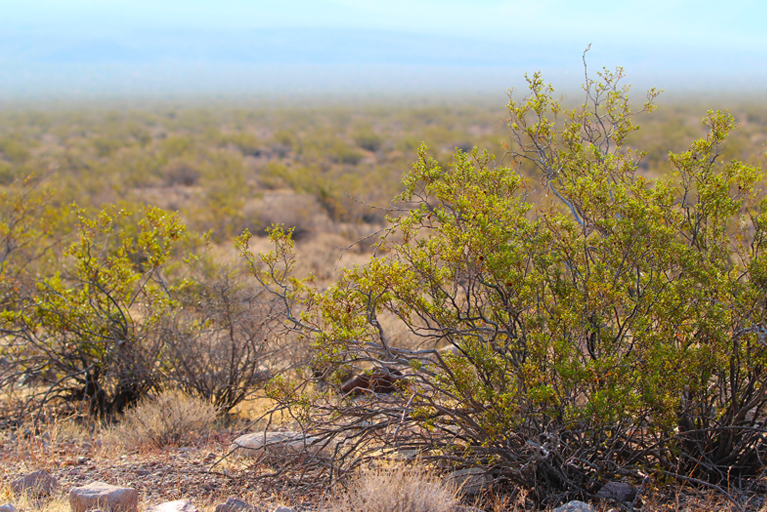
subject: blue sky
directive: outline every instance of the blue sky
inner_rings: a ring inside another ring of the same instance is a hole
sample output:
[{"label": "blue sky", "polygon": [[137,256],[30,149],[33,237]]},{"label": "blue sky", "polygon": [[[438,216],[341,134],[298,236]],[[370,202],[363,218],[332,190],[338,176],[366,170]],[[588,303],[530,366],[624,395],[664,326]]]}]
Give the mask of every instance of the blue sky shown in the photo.
[{"label": "blue sky", "polygon": [[559,0],[520,1],[398,0],[294,0],[290,1],[200,0],[3,0],[0,28],[0,94],[66,94],[221,93],[245,91],[329,91],[492,90],[518,85],[523,72],[540,70],[572,87],[582,75],[580,56],[587,44],[592,44],[589,60],[593,67],[622,65],[634,82],[684,89],[737,88],[767,90],[767,1],[604,1],[578,2]]}]

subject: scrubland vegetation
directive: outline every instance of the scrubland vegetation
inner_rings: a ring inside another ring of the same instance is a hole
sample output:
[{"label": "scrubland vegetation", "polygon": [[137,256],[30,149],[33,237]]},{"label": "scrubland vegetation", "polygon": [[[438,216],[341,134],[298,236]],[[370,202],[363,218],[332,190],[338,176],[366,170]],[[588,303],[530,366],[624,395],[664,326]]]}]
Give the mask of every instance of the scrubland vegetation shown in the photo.
[{"label": "scrubland vegetation", "polygon": [[[654,107],[655,94],[628,98],[618,75],[606,72],[564,102],[535,75],[528,91],[513,91],[509,105],[473,102],[299,107],[181,107],[12,110],[0,113],[0,294],[3,338],[0,342],[1,427],[8,440],[66,420],[108,440],[121,452],[175,448],[212,429],[288,429],[301,432],[323,447],[273,465],[227,465],[227,475],[309,493],[341,484],[335,509],[391,510],[387,503],[370,505],[364,486],[389,477],[368,466],[373,460],[413,461],[435,473],[480,467],[489,483],[476,502],[487,508],[554,506],[570,499],[591,500],[607,481],[623,480],[646,492],[645,504],[679,503],[679,485],[711,493],[737,509],[760,507],[765,488],[765,411],[767,392],[766,215],[761,169],[767,156],[767,104],[734,103],[727,112],[709,111],[692,100]],[[417,480],[437,494],[440,510],[451,510],[457,492],[429,476]],[[412,474],[403,471],[392,484],[407,495]],[[353,374],[362,379],[351,389],[341,387]],[[412,510],[438,510],[414,501]]]}]

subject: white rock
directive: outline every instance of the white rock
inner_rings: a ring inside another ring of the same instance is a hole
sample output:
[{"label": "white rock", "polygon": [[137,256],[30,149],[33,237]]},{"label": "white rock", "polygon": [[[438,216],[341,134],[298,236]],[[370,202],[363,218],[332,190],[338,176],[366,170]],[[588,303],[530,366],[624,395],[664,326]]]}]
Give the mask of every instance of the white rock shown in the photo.
[{"label": "white rock", "polygon": [[279,506],[273,511],[276,512],[296,512],[296,510],[294,508],[285,506]]},{"label": "white rock", "polygon": [[96,509],[101,509],[107,512],[137,512],[138,506],[138,493],[135,489],[129,488],[124,488],[107,484],[103,482],[96,482],[80,487],[76,487],[71,490],[69,496],[70,505],[72,512],[84,512]]},{"label": "white rock", "polygon": [[588,504],[577,500],[573,500],[553,510],[552,512],[597,512],[595,508]]},{"label": "white rock", "polygon": [[49,496],[58,486],[57,480],[53,477],[45,470],[38,470],[15,480],[11,484],[11,489],[14,494],[28,493],[33,496]]},{"label": "white rock", "polygon": [[266,462],[275,461],[304,454],[312,456],[325,455],[332,455],[334,445],[305,435],[299,432],[258,432],[241,436],[234,440],[229,449],[229,453],[234,453],[242,456],[256,458]]},{"label": "white rock", "polygon": [[455,471],[449,474],[447,478],[450,483],[459,489],[460,492],[470,495],[478,493],[492,483],[492,477],[484,470],[480,468],[469,468]]},{"label": "white rock", "polygon": [[198,512],[198,509],[193,505],[189,499],[182,499],[169,502],[165,502],[158,505],[148,507],[146,512]]},{"label": "white rock", "polygon": [[0,512],[17,512],[17,510],[15,506],[11,503],[6,503],[8,504],[0,505]]}]

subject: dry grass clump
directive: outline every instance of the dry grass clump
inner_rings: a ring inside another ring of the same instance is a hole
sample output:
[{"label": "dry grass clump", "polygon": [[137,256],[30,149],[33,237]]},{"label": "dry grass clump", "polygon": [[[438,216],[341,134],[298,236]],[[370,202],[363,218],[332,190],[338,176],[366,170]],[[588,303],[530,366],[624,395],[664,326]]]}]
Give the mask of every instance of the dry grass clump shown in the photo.
[{"label": "dry grass clump", "polygon": [[217,411],[211,404],[201,399],[187,395],[179,391],[167,391],[156,397],[143,400],[135,407],[127,411],[119,424],[113,429],[108,437],[114,444],[118,444],[126,448],[181,446],[189,445],[212,429],[217,419]]},{"label": "dry grass clump", "polygon": [[[0,484],[0,506],[7,504],[13,505],[17,511],[24,512],[24,511],[47,512],[70,512],[70,507],[67,496],[57,492],[54,496],[38,497],[28,492],[24,492],[20,494],[13,493],[9,484]],[[4,469],[2,463],[0,461],[0,468]]]},{"label": "dry grass clump", "polygon": [[363,511],[368,512],[452,512],[459,503],[458,491],[435,474],[422,467],[395,466],[364,470],[351,482],[346,489],[330,500],[326,507],[327,512]]}]

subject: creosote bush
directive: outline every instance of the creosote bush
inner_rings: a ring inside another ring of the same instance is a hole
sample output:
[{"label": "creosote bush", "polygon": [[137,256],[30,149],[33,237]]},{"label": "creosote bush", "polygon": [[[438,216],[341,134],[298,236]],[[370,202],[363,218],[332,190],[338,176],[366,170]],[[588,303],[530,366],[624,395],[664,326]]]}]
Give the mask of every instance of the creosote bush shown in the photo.
[{"label": "creosote bush", "polygon": [[192,444],[212,429],[217,419],[217,409],[207,401],[176,391],[166,391],[155,397],[147,397],[126,412],[112,432],[114,439],[125,448],[180,446]]},{"label": "creosote bush", "polygon": [[[37,423],[48,413],[86,415],[109,421],[146,396],[170,387],[213,401],[222,415],[251,395],[281,369],[291,365],[289,340],[280,337],[282,308],[266,291],[240,286],[234,277],[206,257],[207,238],[190,237],[177,214],[147,205],[139,215],[110,206],[93,217],[80,208],[73,208],[78,224],[60,258],[52,258],[50,275],[29,275],[18,258],[30,254],[22,244],[9,257],[5,275],[0,270],[0,295],[5,303],[0,315],[0,390],[7,394],[3,404],[19,422],[30,417]],[[42,236],[18,221],[5,240],[27,241],[23,234]],[[34,210],[18,210],[32,218]]]},{"label": "creosote bush", "polygon": [[281,336],[282,309],[272,296],[259,289],[246,288],[228,273],[222,273],[214,280],[196,283],[179,298],[180,311],[166,320],[161,336],[166,356],[164,364],[167,377],[182,390],[210,401],[222,413],[227,413],[265,383],[280,369],[291,365],[289,342]]},{"label": "creosote bush", "polygon": [[77,224],[73,239],[64,253],[57,271],[48,276],[35,276],[34,288],[19,299],[17,307],[0,313],[0,323],[6,336],[2,352],[14,365],[8,380],[13,391],[13,377],[24,374],[45,376],[46,386],[26,395],[20,415],[36,408],[40,413],[47,402],[67,403],[72,410],[106,416],[122,412],[124,408],[158,387],[160,376],[158,364],[163,349],[159,335],[161,322],[177,308],[173,295],[188,284],[183,278],[171,277],[175,257],[174,246],[187,232],[176,214],[147,206],[138,217],[123,209],[107,208],[93,218],[75,206]]},{"label": "creosote bush", "polygon": [[[457,151],[452,166],[440,166],[422,147],[397,202],[406,206],[379,243],[380,255],[346,273],[324,292],[288,276],[294,263],[289,235],[277,229],[271,233],[277,249],[258,260],[247,252],[247,235],[238,242],[257,279],[290,302],[294,327],[313,340],[320,366],[390,374],[399,388],[392,396],[368,392],[358,401],[315,392],[315,387],[274,386],[270,394],[283,407],[292,407],[310,435],[342,442],[334,469],[336,474],[384,451],[417,451],[422,457],[485,467],[496,482],[526,486],[544,506],[565,498],[591,498],[605,480],[624,477],[674,479],[706,485],[726,485],[736,477],[749,483],[764,475],[765,407],[767,403],[767,307],[764,298],[767,287],[767,200],[762,199],[760,169],[720,158],[734,119],[726,113],[709,112],[703,121],[709,134],[668,159],[674,171],[670,178],[649,179],[638,172],[643,153],[626,148],[626,140],[637,128],[620,68],[584,85],[584,105],[566,112],[537,73],[528,79],[530,94],[520,102],[510,99],[508,166],[496,165],[492,154]],[[410,333],[408,348],[394,344],[382,316],[393,318]],[[639,113],[654,110],[655,90]],[[520,171],[540,177],[538,184],[524,178]]]}]

